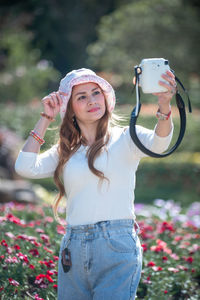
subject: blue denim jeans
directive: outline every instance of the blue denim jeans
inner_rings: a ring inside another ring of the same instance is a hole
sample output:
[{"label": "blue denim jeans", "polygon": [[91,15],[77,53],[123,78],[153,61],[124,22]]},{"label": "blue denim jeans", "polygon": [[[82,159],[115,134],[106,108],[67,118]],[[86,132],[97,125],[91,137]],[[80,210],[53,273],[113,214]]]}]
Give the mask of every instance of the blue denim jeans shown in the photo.
[{"label": "blue denim jeans", "polygon": [[[138,236],[139,228],[138,224],[131,219],[102,221],[94,224],[73,226],[67,225],[66,233],[62,240],[60,250],[58,272],[58,300],[130,300],[135,299],[137,288],[140,280],[142,265],[142,248]],[[69,271],[65,273],[61,261],[61,257],[62,251],[67,248],[70,252],[72,265]]]}]

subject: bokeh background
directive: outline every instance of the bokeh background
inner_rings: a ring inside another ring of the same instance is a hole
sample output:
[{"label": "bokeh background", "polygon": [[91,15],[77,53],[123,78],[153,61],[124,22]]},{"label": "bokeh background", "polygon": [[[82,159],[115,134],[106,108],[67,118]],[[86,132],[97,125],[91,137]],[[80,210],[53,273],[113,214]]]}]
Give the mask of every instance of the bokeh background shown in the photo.
[{"label": "bokeh background", "polygon": [[[20,178],[14,173],[13,163],[25,140],[39,118],[39,113],[42,109],[41,100],[46,94],[58,89],[60,79],[68,72],[76,68],[86,67],[91,68],[110,82],[116,90],[117,102],[116,112],[127,118],[124,124],[128,124],[131,110],[135,103],[135,96],[132,92],[132,81],[134,65],[139,64],[142,58],[161,57],[168,59],[172,68],[188,90],[192,103],[193,113],[189,115],[186,100],[187,120],[187,129],[183,142],[176,152],[168,158],[160,159],[145,158],[141,163],[137,173],[136,203],[152,203],[154,199],[171,199],[186,206],[200,199],[200,194],[200,50],[200,2],[196,0],[150,0],[76,0],[72,1],[64,0],[9,0],[0,2],[0,126],[1,164],[1,180],[15,180]],[[156,121],[155,114],[157,109],[155,96],[150,95],[142,95],[142,110],[139,120],[140,124],[149,128],[154,128]],[[41,151],[48,149],[57,139],[60,120],[58,115],[57,122],[51,125],[45,136],[46,142]],[[39,184],[49,192],[56,193],[56,188],[51,178],[33,182]],[[179,117],[173,100],[173,118],[175,127],[174,142],[179,130]],[[5,153],[10,156],[6,159]]]}]

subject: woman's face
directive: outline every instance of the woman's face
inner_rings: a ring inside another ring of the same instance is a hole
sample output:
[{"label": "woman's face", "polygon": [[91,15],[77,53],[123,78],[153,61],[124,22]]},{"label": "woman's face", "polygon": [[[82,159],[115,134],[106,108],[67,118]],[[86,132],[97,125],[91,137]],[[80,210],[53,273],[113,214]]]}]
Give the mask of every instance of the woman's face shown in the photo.
[{"label": "woman's face", "polygon": [[90,82],[88,83],[81,84],[73,87],[72,96],[72,108],[76,118],[77,122],[80,123],[84,124],[96,122],[100,119],[102,118],[105,113],[106,110],[105,99],[104,95],[100,87],[95,83]]}]

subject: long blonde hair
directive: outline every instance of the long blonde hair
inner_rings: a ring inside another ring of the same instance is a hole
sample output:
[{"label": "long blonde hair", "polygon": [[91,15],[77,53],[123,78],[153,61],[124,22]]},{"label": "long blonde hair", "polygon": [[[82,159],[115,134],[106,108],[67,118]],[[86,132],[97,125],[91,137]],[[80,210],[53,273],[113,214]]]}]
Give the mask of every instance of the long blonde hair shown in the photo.
[{"label": "long blonde hair", "polygon": [[[59,204],[66,191],[65,192],[64,185],[62,179],[63,168],[66,163],[75,152],[79,149],[82,144],[85,145],[86,141],[82,135],[79,127],[73,114],[72,103],[72,96],[69,101],[65,116],[61,125],[59,134],[58,147],[59,161],[56,169],[54,173],[54,181],[59,190],[59,192],[54,202],[53,206],[53,210],[55,218],[59,223],[58,213],[57,212]],[[108,110],[106,105],[106,110],[104,115],[99,121],[97,128],[95,141],[89,148],[87,152],[88,164],[90,170],[94,174],[102,181],[104,179],[108,179],[103,175],[105,174],[94,167],[94,163],[95,159],[99,156],[108,142],[110,137],[109,129],[111,118],[111,114]]]}]

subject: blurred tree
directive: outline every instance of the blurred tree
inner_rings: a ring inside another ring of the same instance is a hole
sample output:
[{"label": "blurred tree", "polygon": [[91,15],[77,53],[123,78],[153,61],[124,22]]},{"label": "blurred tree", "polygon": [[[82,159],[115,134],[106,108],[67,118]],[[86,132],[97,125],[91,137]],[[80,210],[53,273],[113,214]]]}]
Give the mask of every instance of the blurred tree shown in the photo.
[{"label": "blurred tree", "polygon": [[58,82],[59,74],[47,60],[40,60],[40,51],[37,49],[32,49],[30,44],[31,38],[31,34],[20,30],[13,30],[12,32],[6,31],[1,35],[0,46],[1,60],[0,83],[0,103],[17,102],[28,102],[34,98],[43,96],[47,89],[50,82]]},{"label": "blurred tree", "polygon": [[53,62],[55,67],[64,75],[67,71],[82,66],[86,66],[86,62],[87,54],[86,49],[87,45],[96,39],[96,32],[95,28],[102,16],[111,12],[120,6],[131,2],[131,0],[76,0],[72,1],[68,0],[20,0],[22,1],[12,0],[6,1],[1,1],[0,12],[0,33],[6,28],[21,27],[33,33],[32,46],[41,50],[41,57]]},{"label": "blurred tree", "polygon": [[130,86],[133,72],[133,66],[139,63],[142,58],[155,57],[164,57],[169,59],[171,67],[176,69],[176,74],[181,74],[181,78],[185,79],[192,74],[200,75],[199,67],[200,63],[200,21],[196,9],[188,5],[183,6],[183,2],[179,0],[170,1],[166,0],[154,0],[150,1],[144,0],[135,1],[122,7],[109,15],[103,17],[98,27],[98,41],[92,44],[88,48],[89,60],[87,62],[95,68],[109,72],[114,73],[113,82],[115,86],[115,79],[118,74],[116,85],[124,87]]}]

